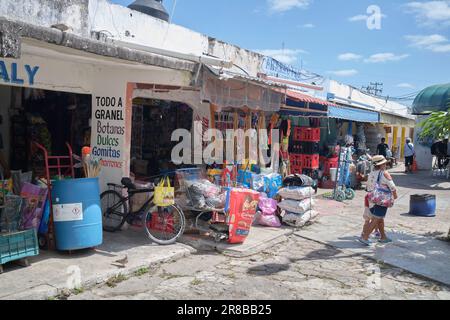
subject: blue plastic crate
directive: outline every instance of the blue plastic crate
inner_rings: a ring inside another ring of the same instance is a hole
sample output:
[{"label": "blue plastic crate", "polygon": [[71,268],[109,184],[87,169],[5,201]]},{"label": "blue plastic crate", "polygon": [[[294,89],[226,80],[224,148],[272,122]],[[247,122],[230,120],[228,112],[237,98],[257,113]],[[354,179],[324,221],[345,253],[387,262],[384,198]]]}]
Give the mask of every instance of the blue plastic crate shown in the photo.
[{"label": "blue plastic crate", "polygon": [[17,232],[4,234],[0,234],[0,265],[13,261],[29,257],[38,255],[39,253],[38,240],[36,231],[34,229],[30,230],[22,231]]}]

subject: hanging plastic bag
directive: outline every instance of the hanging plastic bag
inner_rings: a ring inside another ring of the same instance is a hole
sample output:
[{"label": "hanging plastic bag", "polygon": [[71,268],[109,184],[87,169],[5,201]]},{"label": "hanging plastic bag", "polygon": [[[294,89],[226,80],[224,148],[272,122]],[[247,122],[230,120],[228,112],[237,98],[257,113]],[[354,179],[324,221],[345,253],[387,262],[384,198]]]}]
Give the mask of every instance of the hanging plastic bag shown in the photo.
[{"label": "hanging plastic bag", "polygon": [[155,187],[154,198],[154,202],[157,206],[162,207],[167,207],[173,205],[175,202],[175,191],[173,187],[171,187],[169,178],[167,177],[163,179],[162,179],[160,183]]}]

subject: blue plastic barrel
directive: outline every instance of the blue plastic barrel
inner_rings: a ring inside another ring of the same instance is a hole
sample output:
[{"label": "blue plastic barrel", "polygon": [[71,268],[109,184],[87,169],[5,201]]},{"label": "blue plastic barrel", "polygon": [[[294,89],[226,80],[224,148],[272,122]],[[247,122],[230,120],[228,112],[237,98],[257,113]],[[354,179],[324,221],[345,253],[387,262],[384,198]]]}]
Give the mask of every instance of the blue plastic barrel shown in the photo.
[{"label": "blue plastic barrel", "polygon": [[435,217],[436,215],[436,196],[434,195],[412,195],[410,201],[410,214],[412,215],[428,217]]},{"label": "blue plastic barrel", "polygon": [[52,195],[53,214],[56,243],[57,250],[66,251],[84,249],[99,246],[103,242],[102,219],[99,182],[99,178],[88,178],[86,179],[81,179],[61,180],[53,182]]}]

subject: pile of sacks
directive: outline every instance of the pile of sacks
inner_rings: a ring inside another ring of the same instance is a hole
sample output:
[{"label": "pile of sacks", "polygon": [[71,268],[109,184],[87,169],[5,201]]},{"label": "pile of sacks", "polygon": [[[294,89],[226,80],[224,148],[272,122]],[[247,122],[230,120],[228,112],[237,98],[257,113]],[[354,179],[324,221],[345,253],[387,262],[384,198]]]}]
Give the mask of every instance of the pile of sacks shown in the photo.
[{"label": "pile of sacks", "polygon": [[278,194],[283,200],[277,204],[281,211],[281,215],[283,223],[296,228],[303,227],[318,216],[318,212],[313,210],[315,200],[312,198],[316,191],[312,187],[313,183],[311,178],[301,175],[296,175],[285,178],[284,187],[279,190]]}]

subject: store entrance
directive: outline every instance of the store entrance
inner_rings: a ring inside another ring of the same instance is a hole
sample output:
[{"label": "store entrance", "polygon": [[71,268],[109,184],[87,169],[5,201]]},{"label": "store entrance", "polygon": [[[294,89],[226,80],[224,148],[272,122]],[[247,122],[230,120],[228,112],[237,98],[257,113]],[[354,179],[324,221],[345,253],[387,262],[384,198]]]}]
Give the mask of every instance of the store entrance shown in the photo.
[{"label": "store entrance", "polygon": [[[71,146],[74,155],[80,155],[82,147],[90,144],[91,95],[87,95],[27,88],[4,86],[0,86],[0,138],[1,160],[4,174],[8,176],[11,170],[26,172],[32,171],[35,177],[43,172],[44,164],[42,151],[35,148],[33,142],[40,144],[47,150],[48,154],[57,156],[70,154],[66,142]],[[82,170],[78,169],[74,172],[79,178],[82,174]]]},{"label": "store entrance", "polygon": [[136,98],[133,102],[131,153],[131,172],[137,180],[148,181],[148,178],[161,174],[172,172],[179,168],[171,160],[171,154],[173,147],[179,142],[172,142],[171,139],[172,132],[177,129],[185,129],[191,132],[193,117],[193,110],[186,104],[178,102],[161,100]]}]

